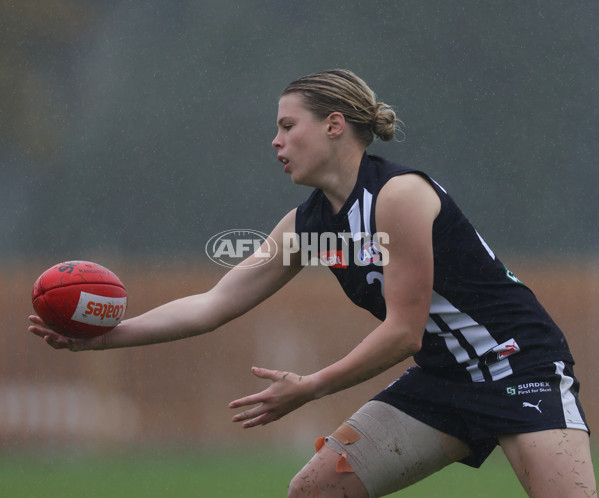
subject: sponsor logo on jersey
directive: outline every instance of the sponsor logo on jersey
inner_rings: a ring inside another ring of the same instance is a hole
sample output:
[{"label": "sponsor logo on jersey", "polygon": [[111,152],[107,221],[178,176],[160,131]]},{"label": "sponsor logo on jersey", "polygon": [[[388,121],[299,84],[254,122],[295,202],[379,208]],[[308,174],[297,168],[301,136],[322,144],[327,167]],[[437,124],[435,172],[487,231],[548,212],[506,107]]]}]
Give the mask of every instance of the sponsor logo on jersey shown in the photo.
[{"label": "sponsor logo on jersey", "polygon": [[519,284],[523,284],[523,282],[518,279],[517,276],[504,265],[504,267],[506,274],[507,277],[514,282]]},{"label": "sponsor logo on jersey", "polygon": [[127,305],[127,297],[120,298],[106,297],[85,292],[81,292],[78,304],[71,318],[74,321],[91,325],[110,327],[118,325],[123,317],[125,313]]},{"label": "sponsor logo on jersey", "polygon": [[538,382],[530,382],[506,387],[506,394],[510,396],[518,395],[535,394],[550,392],[552,391],[551,384],[546,381],[542,381]]},{"label": "sponsor logo on jersey", "polygon": [[520,349],[518,345],[514,339],[509,339],[511,340],[507,341],[493,349],[493,350],[497,352],[497,356],[498,360],[505,358],[520,351]]},{"label": "sponsor logo on jersey", "polygon": [[503,343],[496,346],[483,355],[486,365],[497,362],[502,360],[520,351],[520,348],[514,339],[510,339]]},{"label": "sponsor logo on jersey", "polygon": [[535,404],[534,404],[527,402],[523,402],[522,407],[525,408],[532,408],[536,410],[540,413],[542,413],[542,411],[539,406],[542,400],[540,400]]},{"label": "sponsor logo on jersey", "polygon": [[319,257],[320,261],[324,266],[328,266],[334,268],[347,268],[348,266],[347,262],[344,255],[344,252],[340,250],[333,251],[323,251],[319,253]]}]

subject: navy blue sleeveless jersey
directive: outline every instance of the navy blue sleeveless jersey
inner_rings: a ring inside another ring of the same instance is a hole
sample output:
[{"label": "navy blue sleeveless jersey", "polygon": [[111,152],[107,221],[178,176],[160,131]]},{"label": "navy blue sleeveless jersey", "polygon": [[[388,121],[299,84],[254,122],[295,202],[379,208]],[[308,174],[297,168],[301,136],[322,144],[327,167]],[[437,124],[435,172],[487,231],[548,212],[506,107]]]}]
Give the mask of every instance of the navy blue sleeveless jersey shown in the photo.
[{"label": "navy blue sleeveless jersey", "polygon": [[431,184],[441,201],[441,210],[433,225],[434,281],[430,314],[423,337],[422,348],[415,356],[416,364],[430,372],[468,381],[481,382],[501,379],[531,366],[556,361],[573,362],[565,337],[529,289],[506,268],[485,242],[444,189],[424,173],[398,165],[379,157],[364,154],[354,189],[339,212],[334,214],[324,193],[317,188],[296,210],[296,227],[301,249],[326,262],[347,295],[357,305],[366,309],[381,320],[385,320],[386,310],[383,290],[384,270],[380,247],[376,242],[376,202],[379,191],[391,177],[408,173],[421,175]]}]

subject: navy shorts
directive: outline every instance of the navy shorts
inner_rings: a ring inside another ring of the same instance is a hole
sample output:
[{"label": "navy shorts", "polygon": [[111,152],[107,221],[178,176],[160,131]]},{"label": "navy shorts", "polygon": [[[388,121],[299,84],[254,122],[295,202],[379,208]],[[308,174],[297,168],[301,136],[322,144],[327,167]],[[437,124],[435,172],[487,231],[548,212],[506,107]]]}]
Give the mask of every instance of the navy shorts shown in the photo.
[{"label": "navy shorts", "polygon": [[410,368],[398,379],[372,399],[388,403],[429,426],[460,439],[470,446],[473,454],[461,462],[473,467],[479,467],[497,445],[499,435],[524,433],[561,428],[588,430],[584,413],[578,399],[579,384],[573,374],[572,365],[562,362],[554,362],[527,369],[497,381],[487,382],[466,382],[453,380],[428,373],[417,367]]}]

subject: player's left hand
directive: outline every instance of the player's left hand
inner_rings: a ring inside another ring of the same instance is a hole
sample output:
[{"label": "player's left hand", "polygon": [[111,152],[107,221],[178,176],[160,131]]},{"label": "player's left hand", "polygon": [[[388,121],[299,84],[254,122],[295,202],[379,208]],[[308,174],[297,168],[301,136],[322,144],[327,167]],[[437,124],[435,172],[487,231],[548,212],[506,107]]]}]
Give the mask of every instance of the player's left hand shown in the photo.
[{"label": "player's left hand", "polygon": [[244,397],[233,401],[229,404],[229,408],[237,408],[252,405],[258,405],[232,417],[233,422],[243,422],[242,427],[248,428],[266,424],[277,420],[315,398],[312,389],[310,376],[300,376],[291,372],[285,372],[263,368],[252,367],[251,371],[256,376],[263,379],[271,380],[272,384],[262,392]]}]

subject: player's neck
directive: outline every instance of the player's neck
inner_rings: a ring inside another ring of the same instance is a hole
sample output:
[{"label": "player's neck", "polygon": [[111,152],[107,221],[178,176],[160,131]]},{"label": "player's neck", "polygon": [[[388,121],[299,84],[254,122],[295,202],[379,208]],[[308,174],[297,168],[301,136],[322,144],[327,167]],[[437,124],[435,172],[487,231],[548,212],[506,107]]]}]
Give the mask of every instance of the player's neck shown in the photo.
[{"label": "player's neck", "polygon": [[362,150],[355,150],[345,154],[337,161],[328,168],[328,173],[323,179],[321,188],[331,205],[333,212],[336,213],[341,209],[353,190],[357,181],[358,173],[364,151]]}]

